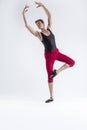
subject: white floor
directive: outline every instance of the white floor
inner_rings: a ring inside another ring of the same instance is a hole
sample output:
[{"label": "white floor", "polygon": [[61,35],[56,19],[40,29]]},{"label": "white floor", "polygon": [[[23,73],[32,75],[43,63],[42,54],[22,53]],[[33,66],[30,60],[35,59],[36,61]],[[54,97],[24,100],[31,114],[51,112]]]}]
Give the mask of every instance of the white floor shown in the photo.
[{"label": "white floor", "polygon": [[57,100],[52,103],[48,104],[43,103],[45,102],[40,101],[36,101],[28,99],[26,100],[13,100],[6,99],[8,100],[0,100],[0,130],[87,130],[87,99],[82,99],[70,101],[65,101],[61,100],[59,101]]}]

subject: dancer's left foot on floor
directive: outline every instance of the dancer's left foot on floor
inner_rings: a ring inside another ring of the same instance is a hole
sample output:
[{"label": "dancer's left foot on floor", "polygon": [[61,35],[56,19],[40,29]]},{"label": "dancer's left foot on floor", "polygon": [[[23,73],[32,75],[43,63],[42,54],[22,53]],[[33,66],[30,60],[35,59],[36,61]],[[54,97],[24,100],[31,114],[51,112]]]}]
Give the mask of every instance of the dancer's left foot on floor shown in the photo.
[{"label": "dancer's left foot on floor", "polygon": [[54,78],[57,74],[57,70],[54,70],[52,74],[51,73],[50,78]]},{"label": "dancer's left foot on floor", "polygon": [[46,103],[49,103],[53,101],[53,98],[52,97],[48,99],[44,102]]}]

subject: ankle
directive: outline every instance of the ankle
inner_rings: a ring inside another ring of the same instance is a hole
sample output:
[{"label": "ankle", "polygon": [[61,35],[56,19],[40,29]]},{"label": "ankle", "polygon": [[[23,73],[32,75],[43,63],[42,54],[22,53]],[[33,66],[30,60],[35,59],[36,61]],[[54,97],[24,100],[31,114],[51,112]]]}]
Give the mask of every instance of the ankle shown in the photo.
[{"label": "ankle", "polygon": [[61,72],[58,68],[58,70],[56,70],[57,74],[59,74]]}]

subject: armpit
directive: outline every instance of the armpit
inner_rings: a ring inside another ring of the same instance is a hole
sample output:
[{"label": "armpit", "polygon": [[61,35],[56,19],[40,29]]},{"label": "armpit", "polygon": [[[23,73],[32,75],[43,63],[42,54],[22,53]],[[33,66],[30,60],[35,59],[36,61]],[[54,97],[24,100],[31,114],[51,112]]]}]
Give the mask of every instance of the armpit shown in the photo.
[{"label": "armpit", "polygon": [[37,37],[38,37],[40,41],[42,41],[42,37],[41,33],[37,31]]}]

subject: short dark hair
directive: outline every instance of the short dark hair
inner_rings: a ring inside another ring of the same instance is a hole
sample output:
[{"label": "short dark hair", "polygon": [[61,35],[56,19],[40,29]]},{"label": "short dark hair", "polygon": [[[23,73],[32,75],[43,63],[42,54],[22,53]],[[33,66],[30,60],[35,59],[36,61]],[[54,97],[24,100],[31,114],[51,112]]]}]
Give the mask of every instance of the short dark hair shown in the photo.
[{"label": "short dark hair", "polygon": [[34,22],[36,23],[40,21],[40,22],[44,23],[45,22],[41,19],[38,19]]}]

